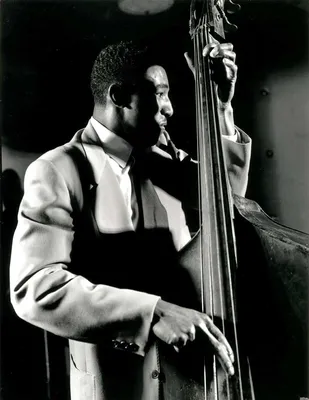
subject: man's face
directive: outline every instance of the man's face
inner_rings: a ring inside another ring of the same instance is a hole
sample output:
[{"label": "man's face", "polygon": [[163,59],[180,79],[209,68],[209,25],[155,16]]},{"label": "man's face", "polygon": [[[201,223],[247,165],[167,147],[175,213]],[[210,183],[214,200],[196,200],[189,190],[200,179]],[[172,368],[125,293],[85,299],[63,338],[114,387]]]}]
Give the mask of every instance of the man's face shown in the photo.
[{"label": "man's face", "polygon": [[151,66],[146,71],[143,78],[136,91],[131,97],[131,101],[129,106],[125,111],[125,129],[131,142],[135,146],[144,148],[156,144],[160,135],[161,131],[165,129],[168,118],[172,116],[173,110],[168,94],[169,90],[169,84],[166,72],[161,66]]}]

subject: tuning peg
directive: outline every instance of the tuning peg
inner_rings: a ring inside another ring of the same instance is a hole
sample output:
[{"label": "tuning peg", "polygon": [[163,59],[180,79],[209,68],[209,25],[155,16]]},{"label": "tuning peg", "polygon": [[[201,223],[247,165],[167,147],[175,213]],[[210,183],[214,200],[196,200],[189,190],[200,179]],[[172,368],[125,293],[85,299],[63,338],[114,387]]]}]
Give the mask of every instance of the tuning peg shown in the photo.
[{"label": "tuning peg", "polygon": [[229,22],[226,18],[224,21],[225,25],[225,29],[229,32],[236,32],[238,30],[238,26]]},{"label": "tuning peg", "polygon": [[236,12],[240,11],[241,7],[240,5],[235,3],[231,0],[227,0],[225,3],[225,8],[227,13],[232,14]]},{"label": "tuning peg", "polygon": [[221,6],[217,4],[216,7],[218,11],[220,16],[223,20],[224,21],[225,29],[230,32],[234,32],[238,30],[238,27],[234,24],[230,23],[224,11],[221,7]]}]

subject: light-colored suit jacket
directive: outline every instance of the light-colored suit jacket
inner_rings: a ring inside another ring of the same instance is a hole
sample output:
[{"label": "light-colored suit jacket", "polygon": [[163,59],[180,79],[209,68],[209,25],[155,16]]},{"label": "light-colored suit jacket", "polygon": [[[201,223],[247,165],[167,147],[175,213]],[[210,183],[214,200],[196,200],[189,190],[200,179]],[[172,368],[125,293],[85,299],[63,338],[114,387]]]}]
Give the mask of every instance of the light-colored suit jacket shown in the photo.
[{"label": "light-colored suit jacket", "polygon": [[[140,235],[132,230],[130,220],[117,179],[110,166],[97,134],[89,123],[86,128],[78,132],[70,142],[47,153],[30,165],[25,175],[25,192],[19,211],[18,224],[13,241],[10,272],[11,300],[18,315],[27,321],[52,333],[68,338],[70,342],[71,382],[71,400],[156,400],[159,395],[159,376],[153,372],[160,369],[156,345],[151,329],[154,309],[161,292],[155,288],[163,281],[168,288],[170,284],[166,265],[160,269],[160,257],[165,253],[169,264],[173,262],[175,253],[190,239],[180,199],[182,190],[169,188],[166,182],[177,181],[176,173],[181,175],[186,161],[175,161],[174,157],[155,146],[149,154],[147,173],[142,179],[142,184],[149,185],[149,176],[155,187],[153,204],[144,204],[145,227]],[[224,140],[225,152],[231,186],[236,193],[243,195],[247,184],[251,142],[243,132],[246,144],[239,144]],[[167,218],[162,218],[162,208]],[[170,280],[175,279],[171,271]]]}]

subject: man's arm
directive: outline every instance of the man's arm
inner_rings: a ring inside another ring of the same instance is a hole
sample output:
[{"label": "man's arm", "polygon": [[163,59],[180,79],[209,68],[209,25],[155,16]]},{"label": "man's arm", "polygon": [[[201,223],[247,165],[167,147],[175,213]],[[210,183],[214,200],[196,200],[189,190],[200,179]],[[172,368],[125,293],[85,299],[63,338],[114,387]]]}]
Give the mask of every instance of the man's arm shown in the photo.
[{"label": "man's arm", "polygon": [[229,136],[223,136],[222,142],[227,172],[230,185],[231,189],[233,193],[244,197],[247,189],[249,171],[251,155],[251,148],[252,142],[250,137],[243,131],[239,128],[235,128],[236,130],[237,140],[231,140]]},{"label": "man's arm", "polygon": [[[234,136],[222,135],[222,142],[228,177],[232,192],[237,195],[244,196],[247,188],[251,154],[251,138],[243,131],[239,128],[233,127],[234,132]],[[158,145],[169,154],[171,158],[180,162],[181,169],[177,167],[174,171],[170,165],[171,175],[171,179],[180,176],[181,180],[180,185],[182,189],[181,199],[191,208],[198,208],[197,191],[196,183],[197,177],[197,161],[192,158],[184,151],[177,148],[171,140],[168,133],[164,131],[161,136]],[[173,194],[177,196],[177,191]],[[169,191],[167,186],[166,190]]]},{"label": "man's arm", "polygon": [[[210,58],[213,71],[213,76],[217,86],[217,96],[218,114],[220,127],[223,138],[223,147],[228,175],[229,180],[231,187],[233,193],[244,196],[247,188],[249,167],[251,155],[251,139],[242,131],[236,128],[234,122],[233,108],[231,103],[234,95],[238,69],[237,65],[235,64],[236,56],[231,43],[227,43],[219,44],[213,43],[203,48],[203,56]],[[190,69],[195,77],[195,69],[191,59],[186,52],[185,58]]]},{"label": "man's arm", "polygon": [[70,272],[70,254],[74,237],[74,222],[72,218],[73,211],[71,198],[72,194],[63,176],[50,161],[39,159],[28,168],[25,179],[25,194],[20,207],[18,225],[14,236],[10,272],[11,299],[15,310],[20,317],[33,324],[57,335],[76,340],[94,343],[101,342],[108,347],[131,351],[144,356],[151,331],[161,340],[173,346],[177,351],[189,340],[194,340],[196,332],[201,331],[205,341],[209,341],[223,366],[229,373],[233,375],[233,353],[224,336],[207,315],[168,303],[153,295],[131,290],[119,289],[101,284],[95,285],[83,277]]},{"label": "man's arm", "polygon": [[[81,276],[73,274],[70,270],[70,255],[74,238],[73,202],[71,198],[72,194],[62,174],[49,160],[39,159],[28,168],[25,179],[25,193],[19,211],[18,223],[13,242],[10,273],[11,300],[17,314],[28,322],[61,336],[87,342],[100,342],[111,348],[124,339],[127,350],[143,355],[148,339],[154,312],[159,297],[131,290],[120,289],[100,284],[96,286]],[[110,264],[104,266],[104,253],[100,262],[100,268],[111,268]],[[74,169],[68,173],[74,176]]]}]

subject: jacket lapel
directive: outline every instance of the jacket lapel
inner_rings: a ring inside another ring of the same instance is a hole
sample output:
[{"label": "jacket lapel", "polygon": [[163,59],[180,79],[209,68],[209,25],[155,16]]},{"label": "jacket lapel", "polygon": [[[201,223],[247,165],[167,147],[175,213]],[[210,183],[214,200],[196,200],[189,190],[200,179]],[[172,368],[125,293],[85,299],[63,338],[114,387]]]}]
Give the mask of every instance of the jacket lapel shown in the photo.
[{"label": "jacket lapel", "polygon": [[141,187],[141,198],[144,221],[144,229],[163,228],[168,228],[168,220],[166,211],[161,202],[159,198],[153,185],[149,179],[141,180],[140,189]]},{"label": "jacket lapel", "polygon": [[92,170],[92,180],[90,188],[93,193],[93,213],[98,228],[101,233],[119,233],[134,229],[120,189],[118,181],[108,161],[108,157],[104,151],[99,138],[89,121],[85,129],[79,134],[82,147]]}]

